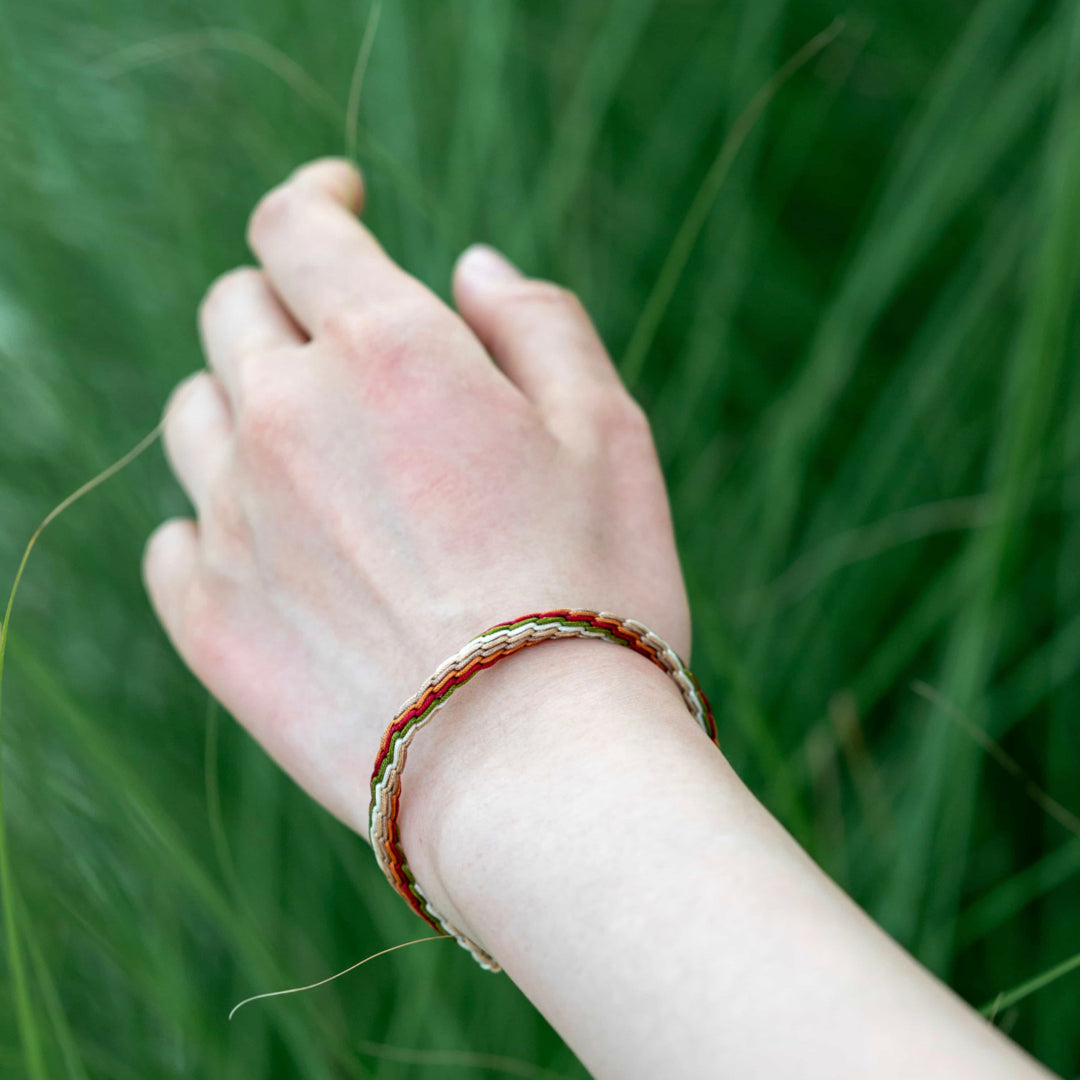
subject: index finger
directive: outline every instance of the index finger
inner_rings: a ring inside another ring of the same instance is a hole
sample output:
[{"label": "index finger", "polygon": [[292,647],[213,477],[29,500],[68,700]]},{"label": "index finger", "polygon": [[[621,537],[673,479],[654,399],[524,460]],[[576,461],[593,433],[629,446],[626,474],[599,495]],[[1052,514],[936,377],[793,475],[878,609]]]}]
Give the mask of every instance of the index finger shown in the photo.
[{"label": "index finger", "polygon": [[306,164],[261,199],[248,222],[247,239],[282,301],[311,337],[316,337],[335,314],[373,304],[379,305],[428,294],[421,284],[399,267],[386,253],[368,229],[356,218],[363,205],[363,180],[358,170],[345,159],[325,158]]}]

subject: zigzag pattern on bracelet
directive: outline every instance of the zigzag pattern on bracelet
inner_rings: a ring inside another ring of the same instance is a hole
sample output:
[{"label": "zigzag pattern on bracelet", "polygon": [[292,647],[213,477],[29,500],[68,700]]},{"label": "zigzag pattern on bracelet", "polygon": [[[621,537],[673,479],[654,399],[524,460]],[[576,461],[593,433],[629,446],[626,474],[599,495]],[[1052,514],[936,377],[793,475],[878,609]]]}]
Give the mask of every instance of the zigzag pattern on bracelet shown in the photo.
[{"label": "zigzag pattern on bracelet", "polygon": [[456,689],[482,670],[524,648],[551,639],[577,637],[601,639],[629,647],[658,665],[676,682],[692,715],[714,743],[718,740],[716,724],[708,701],[696,679],[670,646],[643,625],[608,613],[588,610],[561,609],[531,614],[509,623],[498,624],[474,638],[436,670],[422,689],[404,704],[384,734],[371,779],[369,833],[378,864],[415,913],[437,931],[455,938],[486,970],[501,970],[495,959],[436,912],[406,864],[397,821],[401,790],[401,777],[411,739],[447,701]]}]

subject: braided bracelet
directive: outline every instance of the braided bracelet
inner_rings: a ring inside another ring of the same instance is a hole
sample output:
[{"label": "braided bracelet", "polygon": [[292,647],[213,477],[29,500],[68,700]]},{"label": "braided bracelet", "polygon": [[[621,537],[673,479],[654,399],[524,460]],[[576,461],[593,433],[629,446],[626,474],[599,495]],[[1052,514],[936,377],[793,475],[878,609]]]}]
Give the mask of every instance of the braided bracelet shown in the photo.
[{"label": "braided bracelet", "polygon": [[691,713],[714,743],[717,739],[716,725],[709,703],[692,673],[666,643],[640,623],[603,612],[561,609],[527,615],[513,622],[499,624],[475,637],[436,670],[419,693],[407,701],[385,731],[372,775],[369,832],[376,859],[388,879],[413,910],[436,931],[454,937],[486,970],[501,970],[493,958],[436,912],[406,864],[397,818],[401,791],[401,775],[412,738],[450,698],[454,691],[481,670],[526,647],[551,639],[578,637],[606,640],[632,648],[662,668],[676,682]]}]

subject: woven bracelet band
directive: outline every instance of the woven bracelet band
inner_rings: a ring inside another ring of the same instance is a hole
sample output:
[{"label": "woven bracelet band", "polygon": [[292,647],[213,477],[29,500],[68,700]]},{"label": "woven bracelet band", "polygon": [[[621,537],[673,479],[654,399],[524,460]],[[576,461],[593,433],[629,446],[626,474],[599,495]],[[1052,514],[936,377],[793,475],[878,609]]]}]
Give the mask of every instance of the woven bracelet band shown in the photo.
[{"label": "woven bracelet band", "polygon": [[383,736],[371,780],[369,832],[376,859],[388,879],[413,910],[436,931],[454,937],[486,970],[499,971],[499,966],[491,956],[436,912],[406,864],[397,818],[401,792],[401,777],[411,739],[448,700],[455,690],[481,670],[522,649],[551,639],[579,637],[605,640],[631,648],[662,668],[677,684],[691,713],[713,742],[717,741],[716,725],[709,703],[692,673],[666,643],[640,623],[601,611],[561,609],[527,615],[513,622],[498,624],[474,638],[439,667],[419,692],[403,705]]}]

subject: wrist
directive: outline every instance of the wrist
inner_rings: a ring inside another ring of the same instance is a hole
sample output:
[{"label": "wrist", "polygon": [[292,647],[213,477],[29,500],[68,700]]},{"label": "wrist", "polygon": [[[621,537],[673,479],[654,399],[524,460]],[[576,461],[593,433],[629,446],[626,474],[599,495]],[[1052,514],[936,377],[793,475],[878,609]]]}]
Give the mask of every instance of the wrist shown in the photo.
[{"label": "wrist", "polygon": [[545,642],[504,659],[460,688],[413,741],[404,775],[400,817],[402,840],[409,866],[434,907],[481,945],[484,930],[473,923],[478,895],[498,892],[500,871],[494,853],[507,843],[538,849],[566,823],[557,821],[560,810],[583,784],[600,793],[621,768],[628,769],[627,746],[634,748],[634,769],[647,765],[651,750],[666,729],[708,755],[716,751],[696,725],[674,682],[658,666],[631,650],[606,643],[572,640]]}]

